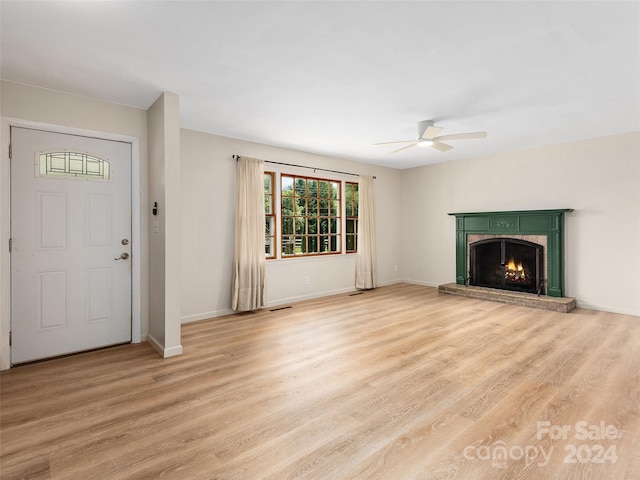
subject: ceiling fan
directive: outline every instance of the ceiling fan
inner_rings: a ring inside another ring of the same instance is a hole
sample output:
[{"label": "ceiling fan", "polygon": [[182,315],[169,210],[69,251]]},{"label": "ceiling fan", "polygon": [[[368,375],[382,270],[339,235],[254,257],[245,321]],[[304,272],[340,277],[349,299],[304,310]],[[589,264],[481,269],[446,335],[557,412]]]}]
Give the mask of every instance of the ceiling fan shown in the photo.
[{"label": "ceiling fan", "polygon": [[439,135],[443,128],[435,125],[432,120],[417,121],[417,140],[412,140],[378,143],[374,144],[375,146],[394,145],[402,145],[401,147],[388,153],[395,153],[414,146],[430,146],[442,152],[446,152],[454,147],[442,141],[485,138],[487,137],[487,132],[473,132],[445,135]]}]

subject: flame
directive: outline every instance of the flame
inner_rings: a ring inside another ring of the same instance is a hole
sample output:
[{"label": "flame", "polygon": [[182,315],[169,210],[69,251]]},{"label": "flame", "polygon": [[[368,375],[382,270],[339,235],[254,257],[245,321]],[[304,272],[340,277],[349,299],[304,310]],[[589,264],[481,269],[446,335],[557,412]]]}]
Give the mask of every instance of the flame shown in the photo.
[{"label": "flame", "polygon": [[522,264],[523,263],[516,264],[512,257],[506,267],[507,269],[511,271],[516,271],[520,272],[524,271]]},{"label": "flame", "polygon": [[516,263],[512,257],[505,266],[505,279],[511,282],[524,282],[529,281],[523,267],[522,262]]}]

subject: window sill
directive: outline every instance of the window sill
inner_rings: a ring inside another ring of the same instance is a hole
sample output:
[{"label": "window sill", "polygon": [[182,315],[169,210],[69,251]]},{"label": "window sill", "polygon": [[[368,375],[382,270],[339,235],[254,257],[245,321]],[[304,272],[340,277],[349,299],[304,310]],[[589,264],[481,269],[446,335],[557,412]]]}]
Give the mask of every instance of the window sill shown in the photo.
[{"label": "window sill", "polygon": [[274,264],[279,264],[283,263],[288,264],[294,264],[302,262],[313,262],[336,261],[340,261],[351,257],[355,258],[354,252],[352,253],[344,253],[324,255],[314,255],[294,257],[276,258],[271,259],[267,259],[267,265]]}]

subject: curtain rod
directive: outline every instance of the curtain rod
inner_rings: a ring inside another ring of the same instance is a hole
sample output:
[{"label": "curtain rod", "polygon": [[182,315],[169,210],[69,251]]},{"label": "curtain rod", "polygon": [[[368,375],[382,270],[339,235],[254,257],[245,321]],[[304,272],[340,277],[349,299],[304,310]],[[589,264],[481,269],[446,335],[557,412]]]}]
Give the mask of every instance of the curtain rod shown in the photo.
[{"label": "curtain rod", "polygon": [[[302,168],[313,169],[314,171],[318,170],[322,171],[355,176],[360,176],[357,174],[328,169],[293,164],[273,161],[264,160],[265,163],[275,164],[279,165],[295,167]],[[241,156],[233,154],[232,158],[237,161]],[[372,177],[376,180],[376,175]]]}]

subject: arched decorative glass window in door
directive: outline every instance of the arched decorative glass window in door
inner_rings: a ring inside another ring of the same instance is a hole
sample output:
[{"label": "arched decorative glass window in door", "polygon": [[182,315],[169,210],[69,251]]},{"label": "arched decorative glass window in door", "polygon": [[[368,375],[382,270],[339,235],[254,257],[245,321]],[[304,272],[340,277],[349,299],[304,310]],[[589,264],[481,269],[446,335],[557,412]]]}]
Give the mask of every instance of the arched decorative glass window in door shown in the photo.
[{"label": "arched decorative glass window in door", "polygon": [[97,180],[110,180],[110,165],[109,161],[84,153],[64,151],[66,152],[53,152],[40,154],[39,159],[39,167],[38,174],[43,177],[47,176]]}]

